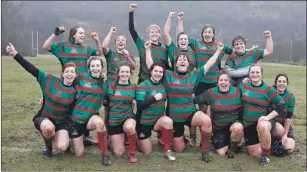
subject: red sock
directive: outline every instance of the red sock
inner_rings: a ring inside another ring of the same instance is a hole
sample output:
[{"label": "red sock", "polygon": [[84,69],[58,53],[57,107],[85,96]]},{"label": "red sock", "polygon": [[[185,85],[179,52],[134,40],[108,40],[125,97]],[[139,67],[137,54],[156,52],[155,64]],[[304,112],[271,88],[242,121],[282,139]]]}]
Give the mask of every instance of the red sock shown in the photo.
[{"label": "red sock", "polygon": [[164,144],[164,151],[166,151],[170,149],[172,138],[173,140],[173,129],[167,129],[163,128],[162,131],[162,137]]},{"label": "red sock", "polygon": [[202,152],[207,150],[208,144],[208,135],[206,133],[202,132],[201,133],[201,138],[202,148]]},{"label": "red sock", "polygon": [[100,149],[102,155],[106,155],[108,154],[107,145],[107,130],[103,131],[105,132],[97,132],[97,136],[98,142]]},{"label": "red sock", "polygon": [[135,133],[131,135],[127,135],[129,143],[129,153],[135,153],[136,145],[136,131]]},{"label": "red sock", "polygon": [[270,153],[270,149],[266,149],[262,148],[261,147],[262,151],[261,155],[264,156],[268,156]]}]

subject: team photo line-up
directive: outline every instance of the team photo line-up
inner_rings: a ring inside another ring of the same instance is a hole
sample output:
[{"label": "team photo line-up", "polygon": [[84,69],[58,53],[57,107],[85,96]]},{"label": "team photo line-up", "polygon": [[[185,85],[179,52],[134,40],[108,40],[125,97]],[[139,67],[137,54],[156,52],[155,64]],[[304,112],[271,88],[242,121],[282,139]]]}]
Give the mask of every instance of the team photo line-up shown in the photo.
[{"label": "team photo line-up", "polygon": [[[151,131],[157,132],[158,142],[164,149],[164,157],[170,161],[175,161],[176,157],[172,151],[183,152],[187,143],[191,146],[196,146],[196,127],[200,132],[201,160],[208,162],[212,160],[212,153],[208,148],[208,143],[212,143],[217,154],[224,157],[234,158],[236,153],[246,144],[249,155],[260,158],[260,165],[266,166],[270,163],[269,155],[283,156],[293,152],[295,148],[295,139],[291,125],[295,104],[295,97],[288,87],[289,81],[286,74],[277,74],[273,86],[263,81],[264,70],[256,61],[273,54],[273,43],[270,31],[264,31],[264,36],[266,40],[266,49],[255,47],[246,50],[246,38],[239,36],[234,37],[231,46],[227,46],[215,39],[215,28],[209,24],[202,27],[200,38],[191,38],[184,31],[183,24],[184,12],[177,13],[178,26],[176,43],[170,36],[171,21],[175,16],[175,12],[170,12],[162,32],[158,25],[152,24],[147,28],[148,40],[143,40],[138,34],[134,26],[134,12],[137,8],[137,4],[130,4],[129,17],[129,31],[138,50],[138,56],[140,60],[140,67],[137,84],[131,82],[132,71],[136,68],[136,61],[127,49],[127,39],[123,36],[116,37],[114,50],[110,46],[110,42],[117,29],[113,26],[101,44],[97,33],[92,33],[91,37],[95,42],[96,48],[84,45],[85,31],[81,26],[70,29],[68,40],[55,42],[55,38],[66,30],[63,26],[56,27],[53,33],[44,43],[42,48],[50,52],[59,59],[63,68],[60,76],[47,73],[30,63],[9,43],[6,50],[22,67],[37,79],[43,94],[41,101],[42,107],[33,118],[34,127],[40,131],[45,144],[43,151],[44,158],[48,159],[52,158],[52,147],[64,153],[70,150],[70,139],[76,156],[83,156],[85,146],[90,143],[99,145],[102,157],[101,163],[106,166],[111,164],[108,149],[109,147],[117,158],[125,153],[125,144],[129,145],[128,154],[130,163],[137,162],[136,151],[137,146],[142,153],[150,153],[152,149]],[[184,134],[184,126],[190,127],[190,137],[186,138]],[[97,141],[91,137],[89,131],[97,131]],[[226,60],[224,68],[220,67],[223,56]],[[108,74],[103,74],[103,68],[106,64]],[[96,57],[103,54],[106,61],[104,65],[102,58]],[[104,106],[104,115],[100,115],[99,110]],[[163,31],[164,43],[159,42]]]}]

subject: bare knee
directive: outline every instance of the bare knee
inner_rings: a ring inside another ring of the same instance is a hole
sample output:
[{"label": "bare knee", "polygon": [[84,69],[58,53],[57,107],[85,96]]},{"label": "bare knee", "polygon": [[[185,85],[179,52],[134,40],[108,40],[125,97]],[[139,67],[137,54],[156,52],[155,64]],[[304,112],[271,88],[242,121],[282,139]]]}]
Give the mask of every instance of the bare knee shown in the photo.
[{"label": "bare knee", "polygon": [[61,141],[63,142],[57,142],[55,145],[55,146],[57,149],[58,150],[62,152],[66,151],[69,145],[69,142],[65,142]]},{"label": "bare knee", "polygon": [[113,147],[113,152],[116,157],[121,157],[124,153],[125,149],[123,148],[118,148],[114,149]]},{"label": "bare knee", "polygon": [[261,154],[261,150],[260,145],[258,149],[258,147],[248,147],[248,151],[251,156],[256,157],[260,156]]},{"label": "bare knee", "polygon": [[220,149],[216,149],[216,153],[220,156],[224,157],[226,154],[228,150],[228,146],[225,147]]},{"label": "bare knee", "polygon": [[202,123],[201,128],[201,130],[206,133],[211,133],[212,131],[212,123],[210,117],[205,114],[204,113],[201,119],[201,125]]},{"label": "bare knee", "polygon": [[163,126],[163,128],[169,129],[173,129],[173,122],[171,118],[167,117],[161,117],[163,118],[162,122]]},{"label": "bare knee", "polygon": [[100,119],[96,121],[96,126],[95,124],[96,131],[97,131],[101,132],[105,130],[105,126],[103,121]]},{"label": "bare knee", "polygon": [[45,125],[47,126],[43,126],[43,128],[42,133],[44,137],[49,138],[55,135],[55,126],[53,125]]},{"label": "bare knee", "polygon": [[238,123],[238,124],[235,123],[231,128],[231,132],[238,134],[242,134],[243,133],[243,129],[244,129],[242,124]]},{"label": "bare knee", "polygon": [[84,149],[75,149],[75,156],[79,157],[83,156],[84,152]]},{"label": "bare knee", "polygon": [[270,126],[268,122],[260,122],[257,126],[258,133],[260,134],[265,133],[269,131],[270,131]]}]

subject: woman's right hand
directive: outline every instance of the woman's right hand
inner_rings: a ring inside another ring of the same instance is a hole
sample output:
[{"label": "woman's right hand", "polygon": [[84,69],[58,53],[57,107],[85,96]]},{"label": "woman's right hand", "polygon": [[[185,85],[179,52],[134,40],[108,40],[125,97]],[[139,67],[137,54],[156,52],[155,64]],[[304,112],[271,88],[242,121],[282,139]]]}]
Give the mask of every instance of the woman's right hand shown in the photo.
[{"label": "woman's right hand", "polygon": [[14,45],[9,42],[8,46],[6,48],[6,52],[10,55],[14,56],[19,52],[16,51],[14,46],[12,46]]},{"label": "woman's right hand", "polygon": [[137,8],[137,4],[130,4],[130,8],[129,11],[131,12],[135,12],[133,11]]},{"label": "woman's right hand", "polygon": [[154,96],[156,100],[156,101],[160,101],[163,97],[164,96],[160,93],[155,94]]},{"label": "woman's right hand", "polygon": [[64,31],[65,33],[65,29],[64,26],[59,26],[61,27],[56,27],[54,33],[56,36],[57,36],[63,33]]}]

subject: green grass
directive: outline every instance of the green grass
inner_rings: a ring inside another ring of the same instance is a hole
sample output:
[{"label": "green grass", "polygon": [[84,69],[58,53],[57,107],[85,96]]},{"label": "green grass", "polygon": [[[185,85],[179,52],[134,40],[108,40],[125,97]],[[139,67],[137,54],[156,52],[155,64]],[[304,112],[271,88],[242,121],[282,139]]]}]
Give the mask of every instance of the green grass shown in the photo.
[{"label": "green grass", "polygon": [[[290,84],[289,89],[294,92],[297,100],[293,125],[297,139],[297,143],[298,151],[291,155],[283,158],[271,157],[271,162],[269,167],[263,167],[259,166],[259,159],[250,157],[246,153],[246,149],[241,153],[237,155],[235,159],[231,160],[219,157],[214,153],[213,161],[207,164],[200,160],[200,148],[196,147],[192,148],[188,147],[184,153],[176,153],[177,161],[172,163],[167,162],[163,157],[162,152],[163,148],[157,144],[155,134],[153,132],[153,152],[149,154],[143,154],[137,151],[138,162],[134,164],[128,163],[127,155],[120,158],[111,157],[112,165],[108,167],[102,167],[100,163],[101,158],[99,150],[97,146],[86,147],[84,156],[79,158],[75,157],[72,153],[66,154],[56,153],[54,157],[50,160],[44,160],[40,152],[43,146],[43,142],[38,131],[33,127],[32,118],[40,108],[39,100],[42,96],[41,91],[34,77],[28,73],[14,60],[7,57],[2,57],[2,140],[2,170],[17,170],[21,171],[28,170],[34,171],[43,170],[53,171],[57,170],[118,170],[136,170],[140,171],[149,170],[181,170],[192,171],[196,170],[200,171],[207,170],[250,170],[254,171],[263,170],[306,170],[306,72],[306,68],[302,67],[264,67],[265,81],[272,83],[275,76],[280,72],[287,73],[290,79]],[[60,64],[55,57],[48,57],[44,58],[28,58],[35,66],[44,71],[59,75],[60,73]],[[137,72],[133,76],[133,81],[137,82]],[[96,136],[93,131],[92,135]]]}]

